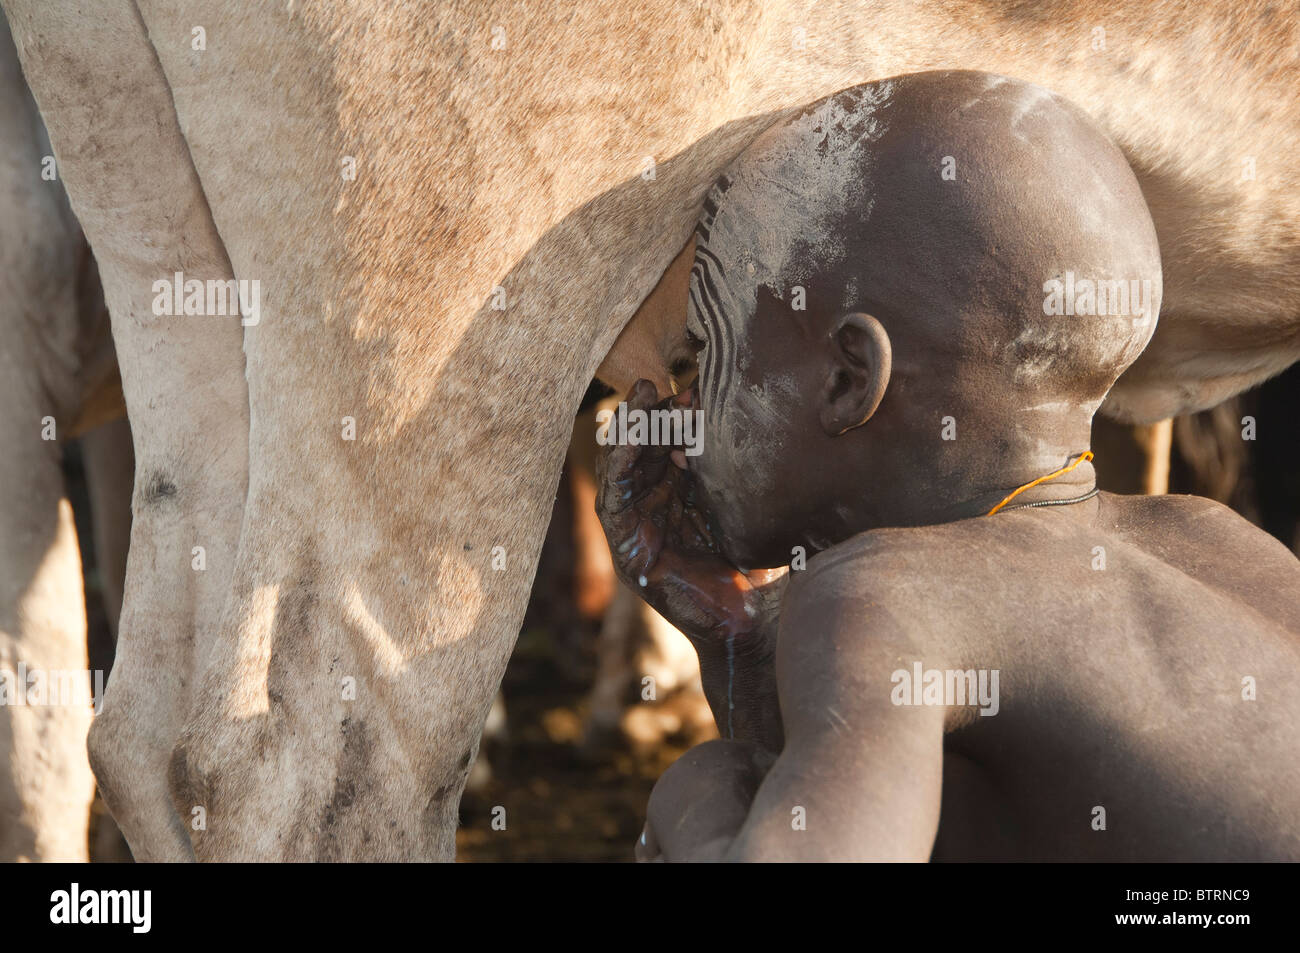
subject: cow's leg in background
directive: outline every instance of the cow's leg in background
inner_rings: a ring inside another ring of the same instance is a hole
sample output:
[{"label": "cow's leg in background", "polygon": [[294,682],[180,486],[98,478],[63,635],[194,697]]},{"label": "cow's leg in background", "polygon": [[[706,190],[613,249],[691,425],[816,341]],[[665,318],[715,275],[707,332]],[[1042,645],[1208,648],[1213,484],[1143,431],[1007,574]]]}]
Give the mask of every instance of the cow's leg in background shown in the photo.
[{"label": "cow's leg in background", "polygon": [[1135,426],[1135,431],[1137,439],[1145,458],[1141,479],[1144,493],[1148,495],[1160,495],[1168,493],[1174,422],[1170,417],[1152,424]]},{"label": "cow's leg in background", "polygon": [[0,362],[0,627],[0,672],[6,696],[0,706],[0,861],[31,860],[85,861],[87,854],[87,826],[93,785],[84,742],[92,718],[88,699],[29,696],[30,675],[39,675],[51,692],[63,686],[88,688],[81,568],[71,507],[65,496],[61,467],[61,442],[66,439],[76,413],[79,333],[77,290],[82,243],[58,182],[42,177],[45,148],[35,107],[26,91],[5,24],[0,19],[0,337],[4,342]]},{"label": "cow's leg in background", "polygon": [[[86,680],[85,620],[80,563],[71,508],[64,496],[58,443],[40,441],[41,417],[55,415],[48,404],[13,392],[26,381],[6,370],[0,395],[6,409],[0,424],[5,453],[0,455],[0,484],[5,499],[0,511],[0,668],[6,680],[6,694],[28,691],[27,675]],[[0,708],[0,861],[30,860],[81,861],[87,860],[87,828],[93,784],[84,741],[92,719],[88,696],[81,702],[20,704],[9,698]]]},{"label": "cow's leg in background", "polygon": [[[619,584],[599,634],[597,673],[591,693],[584,743],[594,748],[617,737],[638,748],[650,751],[672,736],[685,735],[693,744],[716,736],[713,717],[703,693],[696,651],[686,637],[627,587]],[[629,694],[636,699],[629,705]]]},{"label": "cow's leg in background", "polygon": [[[134,457],[129,422],[123,417],[87,431],[79,440],[88,501],[94,564],[96,568],[107,631],[89,625],[87,648],[91,670],[110,675],[120,621],[132,520],[131,515],[134,475]],[[131,859],[129,847],[101,797],[94,807],[90,856],[92,861],[125,861]]]},{"label": "cow's leg in background", "polygon": [[576,418],[566,460],[567,484],[571,496],[572,514],[574,603],[579,617],[594,626],[604,618],[615,592],[617,583],[609,550],[596,514],[595,456],[596,404],[579,412]]},{"label": "cow's leg in background", "polygon": [[1099,415],[1094,418],[1092,448],[1096,456],[1094,465],[1098,475],[1098,484],[1103,490],[1116,493],[1158,495],[1168,492],[1173,420],[1166,420],[1151,424],[1125,424]]},{"label": "cow's leg in background", "polygon": [[[247,415],[239,317],[156,316],[154,281],[180,272],[205,279],[231,277],[176,121],[169,92],[133,3],[107,2],[96,7],[96,29],[88,30],[78,9],[16,2],[5,5],[25,70],[51,133],[60,173],[96,255],[112,319],[124,390],[136,434],[135,515],[115,665],[102,712],[90,733],[90,753],[102,795],[140,861],[191,857],[186,830],[171,805],[166,778],[171,749],[191,697],[193,658],[202,653],[219,619],[233,564],[246,473]],[[87,77],[86,83],[68,82],[70,75]]]},{"label": "cow's leg in background", "polygon": [[92,668],[109,669],[118,630],[125,588],[126,567],[132,520],[131,506],[134,482],[134,450],[116,353],[112,342],[111,321],[96,263],[87,245],[81,262],[79,304],[84,340],[80,381],[81,405],[72,435],[78,442],[84,474],[89,519],[79,528],[93,540],[93,563],[97,573],[108,631],[104,644],[98,646],[93,630],[89,646]]},{"label": "cow's leg in background", "polygon": [[91,513],[95,559],[99,572],[110,633],[116,641],[123,599],[131,526],[131,503],[134,481],[134,458],[130,425],[124,417],[89,431],[81,437],[81,447]]}]

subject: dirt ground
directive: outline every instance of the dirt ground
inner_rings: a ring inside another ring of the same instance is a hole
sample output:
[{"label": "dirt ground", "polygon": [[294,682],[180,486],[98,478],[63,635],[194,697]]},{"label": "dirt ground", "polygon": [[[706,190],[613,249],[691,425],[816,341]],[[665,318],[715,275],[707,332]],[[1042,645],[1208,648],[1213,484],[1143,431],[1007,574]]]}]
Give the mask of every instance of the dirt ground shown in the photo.
[{"label": "dirt ground", "polygon": [[[587,685],[562,674],[546,631],[524,631],[503,683],[509,734],[508,743],[484,743],[493,777],[482,791],[467,791],[461,805],[461,826],[457,836],[459,862],[512,861],[632,861],[632,845],[641,832],[646,802],[656,777],[685,750],[690,740],[683,736],[641,752],[613,739],[594,747],[582,745]],[[492,809],[497,806],[505,807],[505,830],[492,829]]]}]

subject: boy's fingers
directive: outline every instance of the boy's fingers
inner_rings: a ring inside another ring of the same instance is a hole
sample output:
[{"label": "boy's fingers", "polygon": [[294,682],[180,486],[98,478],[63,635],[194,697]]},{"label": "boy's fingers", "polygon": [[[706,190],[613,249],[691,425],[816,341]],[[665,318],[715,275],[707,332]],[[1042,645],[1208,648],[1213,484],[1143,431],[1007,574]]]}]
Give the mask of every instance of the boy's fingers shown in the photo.
[{"label": "boy's fingers", "polygon": [[597,472],[600,491],[600,506],[612,513],[618,512],[637,501],[646,489],[661,482],[667,470],[669,447],[622,443],[602,448],[598,458]]},{"label": "boy's fingers", "polygon": [[617,513],[629,506],[637,496],[639,469],[638,465],[640,447],[624,444],[606,448],[601,453],[599,470],[600,508],[611,513]]},{"label": "boy's fingers", "polygon": [[598,461],[598,509],[613,514],[617,514],[639,502],[648,490],[659,484],[662,480],[665,468],[659,448],[625,444],[604,448]]},{"label": "boy's fingers", "polygon": [[640,583],[636,576],[642,576],[652,568],[663,549],[663,531],[649,519],[641,518],[637,522],[632,532],[617,544],[615,555],[615,566],[622,566],[627,574],[634,577],[631,581]]},{"label": "boy's fingers", "polygon": [[[619,442],[607,447],[598,458],[598,468],[602,483],[607,482],[606,477],[611,474],[616,480],[633,468],[638,458],[641,447],[633,444]],[[653,383],[644,379],[639,379],[634,384],[624,400],[628,410],[646,409],[652,406],[657,398],[657,392]]]}]

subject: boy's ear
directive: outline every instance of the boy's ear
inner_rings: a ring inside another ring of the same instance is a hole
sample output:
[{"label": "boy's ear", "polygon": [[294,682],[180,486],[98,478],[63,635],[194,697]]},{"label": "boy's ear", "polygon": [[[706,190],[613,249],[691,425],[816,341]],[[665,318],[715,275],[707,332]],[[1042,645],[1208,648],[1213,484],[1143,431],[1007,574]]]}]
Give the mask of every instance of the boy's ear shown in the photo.
[{"label": "boy's ear", "polygon": [[827,376],[821,397],[820,420],[824,430],[829,436],[837,436],[861,425],[873,415],[883,398],[890,378],[892,362],[892,346],[887,332],[877,319],[865,313],[852,313],[839,317],[830,333],[827,348]]}]

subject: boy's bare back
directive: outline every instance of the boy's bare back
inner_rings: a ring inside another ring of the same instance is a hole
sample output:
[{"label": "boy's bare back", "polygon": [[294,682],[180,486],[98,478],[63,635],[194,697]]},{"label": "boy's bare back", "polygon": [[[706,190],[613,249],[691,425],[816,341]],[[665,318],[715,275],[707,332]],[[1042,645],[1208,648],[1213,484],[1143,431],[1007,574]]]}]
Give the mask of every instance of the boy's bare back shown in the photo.
[{"label": "boy's bare back", "polygon": [[[1189,497],[1128,498],[1104,495],[1070,507],[1029,508],[930,527],[871,531],[824,551],[791,581],[778,652],[777,679],[789,730],[792,715],[814,736],[820,719],[828,736],[934,729],[936,723],[883,711],[897,671],[999,671],[997,714],[982,716],[973,708],[944,708],[942,816],[933,853],[935,859],[1245,860],[1300,859],[1300,770],[1294,728],[1300,721],[1300,700],[1289,689],[1300,676],[1300,565],[1284,547],[1217,503]],[[824,818],[839,847],[858,857],[872,857],[873,843],[843,844],[854,811],[871,808],[850,794]],[[804,852],[820,839],[787,837],[785,826],[776,843],[752,849]],[[907,771],[901,764],[862,764],[868,774]],[[836,705],[838,694],[879,696]]]}]

